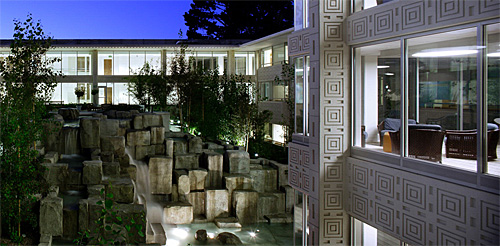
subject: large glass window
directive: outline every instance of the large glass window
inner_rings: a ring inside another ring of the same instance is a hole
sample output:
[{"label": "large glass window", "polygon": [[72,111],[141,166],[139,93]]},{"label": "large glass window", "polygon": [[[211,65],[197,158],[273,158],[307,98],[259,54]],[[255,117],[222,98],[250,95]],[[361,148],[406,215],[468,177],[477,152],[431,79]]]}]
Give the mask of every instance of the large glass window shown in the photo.
[{"label": "large glass window", "polygon": [[263,49],[261,52],[261,66],[265,67],[266,66],[272,66],[273,62],[272,47],[268,47],[270,48]]},{"label": "large glass window", "polygon": [[146,51],[146,62],[148,62],[153,69],[157,70],[161,70],[161,52],[159,51]]},{"label": "large glass window", "polygon": [[[476,28],[467,29],[408,39],[408,117],[416,119],[418,124],[408,126],[408,151],[404,154],[410,157],[445,163],[457,163],[456,158],[477,159],[471,152],[476,152],[476,144],[471,142],[466,144],[468,149],[462,149],[466,146],[457,146],[466,143],[462,139],[462,134],[467,133],[471,135],[477,135],[477,96],[476,92],[477,76],[477,55],[478,51],[476,33]],[[466,164],[456,166],[475,171],[477,166],[475,162],[470,162],[470,166]],[[447,139],[446,150],[442,151],[445,134]],[[441,158],[446,153],[446,159]]]},{"label": "large glass window", "polygon": [[113,75],[113,52],[99,52],[98,55],[98,75]]},{"label": "large glass window", "polygon": [[386,43],[361,47],[355,49],[355,65],[356,69],[354,74],[356,91],[355,98],[355,120],[354,145],[358,146],[385,151],[391,154],[392,148],[389,132],[395,132],[400,130],[401,84],[400,67],[400,41]]},{"label": "large glass window", "polygon": [[64,75],[77,75],[77,52],[69,52],[63,51],[62,54],[62,71]]},{"label": "large glass window", "polygon": [[299,57],[295,59],[295,132],[299,134],[308,135],[308,87],[309,59],[309,55],[304,57]]},{"label": "large glass window", "polygon": [[361,246],[386,246],[391,245],[389,246],[405,245],[403,242],[392,236],[379,230],[357,219],[353,218],[353,226],[354,230],[352,236],[352,241],[353,241],[352,245]]},{"label": "large glass window", "polygon": [[91,53],[89,52],[77,52],[77,74],[80,75],[91,75]]},{"label": "large glass window", "polygon": [[132,51],[131,53],[130,51],[130,74],[137,74],[144,65],[146,61],[146,56],[145,52],[136,51]]},{"label": "large glass window", "polygon": [[277,45],[273,46],[273,54],[272,52],[273,58],[273,64],[281,64],[285,62],[285,45],[283,44],[279,45]]},{"label": "large glass window", "polygon": [[227,52],[213,52],[213,54],[212,54],[215,59],[215,66],[218,70],[219,75],[223,75],[225,70],[227,70]]},{"label": "large glass window", "polygon": [[486,60],[486,70],[485,75],[487,98],[487,135],[486,133],[488,149],[488,165],[486,168],[487,172],[491,174],[500,175],[500,166],[495,158],[498,154],[498,150],[499,132],[495,128],[500,125],[500,23],[486,26],[486,51],[487,55]]},{"label": "large glass window", "polygon": [[255,60],[255,56],[254,52],[235,52],[236,74],[241,75],[254,75],[255,73],[255,64],[254,66]]},{"label": "large glass window", "polygon": [[309,26],[308,15],[309,11],[308,4],[308,0],[295,0],[294,3],[294,10],[295,14],[294,19],[295,24],[294,25],[296,31],[299,30],[306,28]]},{"label": "large glass window", "polygon": [[114,54],[113,67],[113,75],[129,75],[129,52],[125,51],[120,51],[116,52],[115,50]]},{"label": "large glass window", "polygon": [[386,3],[394,1],[395,0],[353,0],[354,6],[353,10],[355,12],[370,8]]},{"label": "large glass window", "polygon": [[49,59],[59,58],[59,61],[52,63],[52,65],[50,66],[53,71],[57,72],[61,72],[62,67],[61,58],[61,52],[51,51],[46,53],[46,58]]}]

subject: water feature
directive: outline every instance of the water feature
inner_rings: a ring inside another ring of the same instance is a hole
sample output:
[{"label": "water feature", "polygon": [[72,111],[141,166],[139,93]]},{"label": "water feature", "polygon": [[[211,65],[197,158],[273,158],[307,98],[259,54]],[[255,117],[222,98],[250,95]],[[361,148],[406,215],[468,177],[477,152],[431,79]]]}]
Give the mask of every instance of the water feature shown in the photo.
[{"label": "water feature", "polygon": [[61,145],[61,149],[62,147],[61,153],[68,155],[75,154],[80,154],[79,141],[78,135],[79,131],[79,127],[67,126],[66,126],[62,128],[62,136],[63,142]]}]

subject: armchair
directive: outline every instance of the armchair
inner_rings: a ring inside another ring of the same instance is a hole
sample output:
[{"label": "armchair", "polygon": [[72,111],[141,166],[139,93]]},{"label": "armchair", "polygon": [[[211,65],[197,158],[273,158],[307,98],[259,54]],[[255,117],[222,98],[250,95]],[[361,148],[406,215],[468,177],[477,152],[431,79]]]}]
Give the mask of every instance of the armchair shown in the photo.
[{"label": "armchair", "polygon": [[[442,145],[444,137],[444,132],[439,130],[425,129],[412,129],[410,128],[408,132],[409,140],[408,138],[409,156],[414,158],[437,162],[441,162],[442,158]],[[395,132],[389,132],[392,145],[392,153],[400,154],[400,131]]]},{"label": "armchair", "polygon": [[[473,130],[448,130],[445,132],[446,138],[446,157],[449,158],[474,159],[477,159],[477,130],[475,129]],[[492,124],[488,124],[487,141],[487,145],[488,149],[487,152],[488,160],[492,160],[497,158],[497,146],[500,136],[500,131],[496,125]]]}]

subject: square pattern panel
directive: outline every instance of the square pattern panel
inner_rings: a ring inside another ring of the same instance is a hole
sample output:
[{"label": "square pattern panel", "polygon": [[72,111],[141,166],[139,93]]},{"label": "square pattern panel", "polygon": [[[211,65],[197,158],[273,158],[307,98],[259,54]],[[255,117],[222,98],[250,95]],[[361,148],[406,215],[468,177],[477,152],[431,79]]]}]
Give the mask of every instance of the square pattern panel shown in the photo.
[{"label": "square pattern panel", "polygon": [[375,203],[375,222],[376,224],[381,226],[390,231],[394,231],[394,227],[395,221],[394,209],[383,205],[379,203]]},{"label": "square pattern panel", "polygon": [[460,0],[438,0],[436,3],[437,7],[436,8],[437,13],[436,16],[436,23],[461,18],[465,16],[464,3],[466,1]]},{"label": "square pattern panel", "polygon": [[324,33],[325,33],[324,37],[324,41],[328,42],[331,41],[342,41],[343,33],[342,23],[333,23],[325,22],[324,25]]},{"label": "square pattern panel", "polygon": [[325,149],[324,153],[329,154],[340,154],[342,153],[344,149],[343,142],[343,135],[337,134],[324,134],[324,139]]},{"label": "square pattern panel", "polygon": [[379,35],[381,34],[394,32],[393,11],[394,10],[390,10],[382,12],[381,12],[374,15],[375,21],[375,35]]},{"label": "square pattern panel", "polygon": [[343,125],[343,111],[344,107],[340,106],[326,106],[324,107],[325,115],[324,120],[325,120],[324,124],[327,125]]},{"label": "square pattern panel", "polygon": [[418,27],[426,25],[425,24],[425,12],[424,3],[423,1],[421,2],[417,2],[402,6],[402,30],[406,29]]},{"label": "square pattern panel", "polygon": [[343,219],[325,219],[324,222],[324,237],[327,238],[339,238],[343,237]]},{"label": "square pattern panel", "polygon": [[420,245],[424,245],[426,241],[425,237],[426,231],[426,222],[422,220],[418,219],[406,214],[403,214],[402,219],[403,228],[403,232],[402,233],[403,237],[411,239],[414,242]]},{"label": "square pattern panel", "polygon": [[324,90],[325,94],[324,96],[327,97],[343,97],[343,90],[344,92],[343,85],[344,87],[343,79],[341,78],[328,78],[326,79],[325,80],[325,87],[326,89]]},{"label": "square pattern panel", "polygon": [[325,205],[325,209],[339,210],[343,209],[342,203],[343,191],[325,191],[324,193]]},{"label": "square pattern panel", "polygon": [[425,209],[426,207],[426,186],[427,185],[416,182],[404,179],[403,180],[403,202],[407,203],[420,208]]},{"label": "square pattern panel", "polygon": [[379,194],[384,195],[391,198],[394,198],[394,176],[377,171],[375,173],[375,179],[376,183],[375,188],[375,192]]},{"label": "square pattern panel", "polygon": [[437,205],[437,213],[442,216],[462,223],[466,223],[466,216],[465,218],[466,210],[466,200],[465,196],[456,194],[445,190],[437,189],[437,196],[438,200]]}]

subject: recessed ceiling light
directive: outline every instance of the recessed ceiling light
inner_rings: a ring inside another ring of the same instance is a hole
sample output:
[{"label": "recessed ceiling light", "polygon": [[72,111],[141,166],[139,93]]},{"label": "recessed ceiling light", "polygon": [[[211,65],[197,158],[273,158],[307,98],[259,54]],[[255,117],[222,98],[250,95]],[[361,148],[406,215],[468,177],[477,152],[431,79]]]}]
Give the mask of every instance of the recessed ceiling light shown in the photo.
[{"label": "recessed ceiling light", "polygon": [[385,73],[385,75],[389,76],[393,76],[395,74],[393,73]]},{"label": "recessed ceiling light", "polygon": [[414,57],[442,57],[459,56],[477,54],[479,49],[485,48],[485,46],[462,46],[460,47],[449,47],[441,48],[429,49],[423,50],[412,55]]},{"label": "recessed ceiling light", "polygon": [[377,69],[383,69],[388,68],[391,66],[385,65],[379,65],[378,64]]}]

